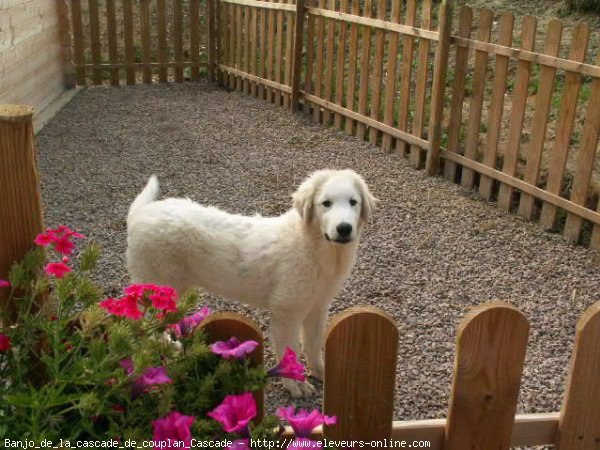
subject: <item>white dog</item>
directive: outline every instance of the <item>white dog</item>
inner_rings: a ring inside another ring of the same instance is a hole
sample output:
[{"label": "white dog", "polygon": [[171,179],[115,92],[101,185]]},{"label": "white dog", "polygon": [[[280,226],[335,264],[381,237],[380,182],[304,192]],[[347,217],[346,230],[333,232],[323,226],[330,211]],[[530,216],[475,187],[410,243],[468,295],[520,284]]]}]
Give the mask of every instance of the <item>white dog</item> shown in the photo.
[{"label": "white dog", "polygon": [[[377,202],[360,176],[351,170],[321,170],[310,175],[293,195],[293,208],[279,217],[246,216],[229,214],[216,208],[203,206],[188,199],[172,198],[156,201],[159,189],[158,180],[154,175],[131,205],[128,217],[128,238],[127,261],[129,271],[134,282],[170,285],[182,292],[195,287],[201,287],[217,295],[270,310],[272,315],[272,335],[277,356],[281,357],[288,346],[298,352],[301,333],[303,349],[313,376],[322,380],[324,368],[321,353],[323,349],[328,308],[352,270],[362,230]],[[311,384],[284,379],[285,386],[294,397],[312,393]]]}]

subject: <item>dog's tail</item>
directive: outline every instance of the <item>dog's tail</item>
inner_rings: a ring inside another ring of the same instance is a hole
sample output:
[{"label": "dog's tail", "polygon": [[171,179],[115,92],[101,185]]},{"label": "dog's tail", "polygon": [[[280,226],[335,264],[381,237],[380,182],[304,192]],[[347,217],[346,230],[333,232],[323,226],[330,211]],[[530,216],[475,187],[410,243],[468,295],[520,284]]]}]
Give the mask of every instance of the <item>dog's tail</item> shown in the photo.
[{"label": "dog's tail", "polygon": [[132,203],[129,210],[128,219],[129,219],[134,211],[138,208],[143,205],[151,202],[155,200],[159,193],[159,183],[156,175],[152,175],[146,185],[142,191],[135,199]]}]

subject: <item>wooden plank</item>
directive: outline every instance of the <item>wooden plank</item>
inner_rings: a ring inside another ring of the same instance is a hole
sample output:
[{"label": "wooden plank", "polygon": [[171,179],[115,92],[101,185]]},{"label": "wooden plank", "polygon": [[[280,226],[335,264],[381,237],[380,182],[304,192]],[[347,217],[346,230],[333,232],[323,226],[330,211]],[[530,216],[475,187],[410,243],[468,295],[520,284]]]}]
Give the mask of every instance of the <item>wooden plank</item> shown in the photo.
[{"label": "wooden plank", "polygon": [[175,82],[184,82],[183,66],[179,66],[183,61],[183,21],[182,0],[173,0],[173,37],[174,59],[177,64],[175,67]]},{"label": "wooden plank", "polygon": [[333,440],[365,440],[386,439],[391,437],[398,339],[398,331],[393,320],[378,309],[369,307],[351,308],[334,318],[327,332],[325,351],[324,414],[337,416],[339,420],[335,426],[324,428],[324,437]]},{"label": "wooden plank", "polygon": [[[280,9],[277,13],[276,38],[276,64],[275,81],[280,84],[282,84],[282,75],[284,64],[284,13]],[[282,106],[283,97],[282,96],[282,92],[275,92],[275,102],[276,106]],[[286,0],[277,0],[284,3]]]},{"label": "wooden plank", "polygon": [[[542,66],[539,78],[539,87],[536,95],[535,110],[534,116],[532,121],[531,134],[529,145],[526,151],[526,165],[524,175],[524,181],[532,185],[537,185],[538,176],[541,165],[542,156],[546,135],[546,130],[554,86],[556,69],[552,67]],[[544,53],[550,55],[559,55],[563,26],[560,20],[554,19],[549,22]],[[534,203],[534,197],[522,192],[520,199],[518,214],[526,219],[530,220],[532,216]]]},{"label": "wooden plank", "polygon": [[[284,66],[284,84],[291,86],[293,59],[293,45],[294,41],[295,19],[298,14],[285,13],[286,23],[285,51]],[[283,107],[289,110],[291,98],[290,95],[284,94],[283,97]],[[299,33],[302,37],[303,30],[302,28]],[[302,40],[299,45],[302,46]],[[302,70],[300,66],[298,70]],[[290,3],[292,0],[288,0]]]},{"label": "wooden plank", "polygon": [[[74,64],[77,65],[83,64],[84,60],[84,42],[81,7],[81,0],[71,0],[71,11],[73,35],[73,48]],[[81,68],[76,68],[77,84],[80,85],[86,85],[86,80],[85,69]]]},{"label": "wooden plank", "polygon": [[[88,11],[89,15],[89,22],[91,46],[91,59],[93,64],[100,64],[102,61],[101,53],[100,34],[98,0],[89,0],[89,7]],[[93,72],[93,81],[94,85],[98,85],[102,84],[102,71],[96,68]]]},{"label": "wooden plank", "polygon": [[[73,45],[71,35],[72,37],[72,31],[69,16],[69,9],[68,0],[57,0],[56,5],[56,13],[58,17],[59,32],[60,55],[62,66],[63,80],[63,84],[66,89],[73,89],[76,85],[76,76],[73,64],[73,58],[72,51]],[[2,67],[3,53],[5,52],[0,51],[0,73],[3,71]]]},{"label": "wooden plank", "polygon": [[[307,20],[307,29],[306,36],[307,34],[306,49],[307,53],[306,60],[306,71],[304,89],[307,92],[313,92],[313,77],[315,41],[315,20],[314,16],[308,15]],[[304,112],[308,114],[310,113],[310,106],[306,103],[304,106]],[[303,14],[305,14],[306,4],[311,2],[308,0],[308,2],[303,2]],[[295,43],[294,58],[297,58],[297,46]],[[300,94],[298,90],[297,96],[299,101]],[[295,41],[297,44],[298,38],[296,34]],[[296,21],[296,30],[298,29],[298,25]],[[294,90],[292,94],[294,96]]]},{"label": "wooden plank", "polygon": [[[407,131],[407,126],[410,106],[411,90],[412,66],[414,54],[415,38],[409,35],[403,35],[403,48],[400,81],[400,92],[397,122],[397,128],[401,131]],[[407,10],[405,20],[406,26],[414,27],[416,20],[417,7],[416,0],[406,0]],[[402,157],[406,156],[408,149],[407,143],[402,140],[396,140],[396,150]]]},{"label": "wooden plank", "polygon": [[[373,65],[372,93],[370,111],[370,116],[375,120],[379,120],[381,107],[381,89],[383,74],[383,62],[385,47],[385,32],[381,29],[377,29],[375,39],[375,57]],[[377,7],[377,19],[381,20],[385,20],[387,11],[387,0],[378,0]],[[374,128],[369,129],[369,142],[373,145],[377,144],[379,137],[379,131]]]},{"label": "wooden plank", "polygon": [[[412,126],[412,134],[418,137],[423,137],[423,130],[425,123],[425,109],[429,67],[430,49],[430,40],[420,39],[418,45],[418,53],[416,73],[415,105],[414,116]],[[421,19],[421,27],[429,30],[432,26],[432,4],[431,0],[426,0],[422,2]],[[418,168],[420,164],[422,153],[420,148],[416,146],[410,146],[410,160],[413,167]]]},{"label": "wooden plank", "polygon": [[[260,69],[258,75],[264,79],[268,78],[267,77],[267,16],[268,11],[261,8],[260,11],[260,28],[259,32],[260,36]],[[259,83],[258,93],[259,99],[265,99],[265,94],[264,85]]]},{"label": "wooden plank", "polygon": [[[23,39],[19,39],[19,43],[11,46],[4,50],[0,50],[0,74],[4,74],[13,68],[13,66],[20,64],[30,56],[44,49],[48,50],[52,47],[56,47],[57,44],[56,37],[59,31],[64,34],[62,27],[64,20],[57,21],[53,24],[50,19],[47,23],[47,27]],[[65,36],[61,42],[61,47],[63,47],[62,42],[67,42],[70,40]],[[68,6],[64,4],[65,14],[68,14]],[[66,24],[66,32],[69,33],[70,24]],[[64,19],[70,21],[68,15]],[[67,0],[59,0],[64,3]]]},{"label": "wooden plank", "polygon": [[[291,107],[293,112],[299,111],[300,99],[300,84],[302,69],[303,34],[304,26],[303,26],[305,14],[304,8],[305,8],[304,0],[296,0],[296,15],[294,35],[293,62],[292,69],[291,92]],[[312,62],[310,62],[307,71],[307,84],[310,84],[309,72]],[[309,52],[312,45],[312,39],[309,39],[307,45]]]},{"label": "wooden plank", "polygon": [[[467,128],[467,135],[464,154],[466,158],[476,160],[477,156],[477,150],[479,146],[479,137],[487,71],[487,66],[489,57],[488,53],[477,50],[476,53],[473,80],[473,93],[470,104]],[[480,10],[477,39],[481,41],[489,41],[491,33],[493,14],[490,9],[484,8]],[[474,182],[474,172],[463,166],[461,182],[462,186],[468,187],[472,187]]]},{"label": "wooden plank", "polygon": [[[202,329],[207,335],[209,342],[224,341],[228,341],[233,335],[241,342],[249,340],[255,341],[259,344],[255,349],[248,357],[252,367],[261,366],[264,360],[264,338],[259,326],[255,322],[240,314],[232,312],[216,312],[208,316],[200,325]],[[253,391],[257,406],[257,414],[253,421],[256,424],[260,423],[264,415],[264,391]]]},{"label": "wooden plank", "polygon": [[[468,71],[468,59],[469,53],[467,48],[457,46],[456,49],[454,83],[453,87],[448,129],[448,151],[458,153],[459,151],[461,129],[463,125],[463,106],[465,94],[465,88]],[[456,35],[467,38],[470,36],[473,17],[473,9],[465,5],[461,9],[459,15],[459,28]],[[446,178],[451,181],[455,181],[457,173],[457,165],[452,161],[446,160],[444,166],[444,173]]]},{"label": "wooden plank", "polygon": [[129,85],[135,84],[136,80],[135,63],[134,30],[133,19],[133,0],[123,0],[124,40],[126,60],[128,66],[126,70],[126,83]]},{"label": "wooden plank", "polygon": [[[355,94],[358,54],[358,26],[356,23],[352,23],[350,27],[349,61],[348,66],[348,85],[346,95],[346,108],[353,111],[355,103]],[[345,122],[345,133],[349,135],[354,135],[354,122],[347,118]],[[360,6],[359,0],[351,0],[352,2],[351,10],[353,15],[358,15]]]},{"label": "wooden plank", "polygon": [[[250,35],[250,9],[247,7],[242,8],[243,18],[243,31],[244,35],[243,40],[243,54],[242,63],[243,71],[250,74],[250,48],[251,44]],[[250,84],[248,80],[243,80],[243,89],[244,93],[249,94],[250,92]]]},{"label": "wooden plank", "polygon": [[173,61],[163,63],[135,63],[131,64],[125,63],[107,64],[109,63],[97,64],[84,64],[80,66],[87,69],[98,69],[102,70],[121,69],[131,67],[135,69],[152,68],[167,68],[179,66],[184,67],[207,67],[207,62],[202,62],[194,63],[187,61],[188,62],[177,63]]},{"label": "wooden plank", "polygon": [[[259,11],[255,8],[252,8],[251,12],[250,37],[251,44],[250,65],[250,73],[254,75],[258,75],[257,64],[257,52],[259,43],[258,40],[258,15]],[[250,92],[253,97],[256,97],[258,92],[258,87],[256,83],[252,83],[251,86],[251,92]]]},{"label": "wooden plank", "polygon": [[[394,112],[394,107],[396,99],[397,68],[398,58],[399,36],[397,33],[392,33],[389,38],[389,47],[387,61],[385,88],[384,94],[385,98],[385,107],[383,123],[389,126],[393,126]],[[392,1],[391,20],[394,23],[399,23],[401,18],[401,1]],[[388,134],[384,134],[382,140],[382,148],[386,151],[390,151],[392,147],[392,136]]]},{"label": "wooden plank", "polygon": [[218,0],[223,3],[227,3],[237,5],[248,6],[256,8],[276,10],[277,11],[284,11],[295,12],[295,5],[291,4],[281,3],[269,3],[268,1],[256,0]]},{"label": "wooden plank", "polygon": [[223,65],[219,65],[220,70],[227,72],[238,78],[243,79],[247,79],[250,81],[261,84],[273,90],[278,90],[284,92],[291,93],[291,87],[275,82],[271,80],[249,74],[241,71],[234,68]]},{"label": "wooden plank", "polygon": [[443,158],[448,159],[501,182],[508,184],[524,193],[539,199],[543,201],[551,203],[567,211],[578,215],[585,219],[594,223],[600,225],[600,213],[594,211],[572,202],[558,195],[550,193],[534,185],[528,183],[518,178],[512,177],[500,171],[496,170],[458,154],[452,153],[442,149],[439,154]]},{"label": "wooden plank", "polygon": [[[509,58],[501,55],[496,55],[496,59],[495,66],[491,100],[488,113],[488,118],[487,133],[482,160],[483,164],[496,168],[497,151],[504,109],[504,100],[506,92],[506,83],[508,75],[509,65]],[[499,29],[498,44],[509,47],[512,45],[514,21],[514,15],[508,11],[500,17]],[[489,201],[492,193],[493,180],[487,177],[482,176],[480,181],[479,190],[480,195],[484,200]]]},{"label": "wooden plank", "polygon": [[457,336],[457,352],[455,357],[454,374],[444,446],[444,450],[461,450],[474,448],[489,449],[509,449],[528,339],[529,326],[525,317],[518,309],[506,303],[492,302],[474,309],[459,325]]},{"label": "wooden plank", "polygon": [[[582,135],[570,198],[571,202],[582,205],[585,205],[593,171],[594,164],[600,131],[600,92],[600,79],[593,79],[590,87],[591,95],[588,101],[585,122]],[[582,222],[581,218],[573,214],[569,213],[566,221],[564,234],[570,241],[575,242],[578,240],[581,229]],[[594,227],[592,234],[594,241],[599,239],[600,228]],[[597,64],[600,64],[600,52],[597,57]]]},{"label": "wooden plank", "polygon": [[[327,36],[326,61],[324,91],[324,99],[328,101],[332,101],[332,90],[333,82],[332,80],[333,76],[335,44],[336,36],[335,29],[336,23],[331,19],[327,21]],[[331,117],[329,110],[325,110],[323,113],[323,124],[330,125]],[[336,0],[329,0],[328,6],[331,10],[335,9]]]},{"label": "wooden plank", "polygon": [[[316,23],[317,31],[317,39],[316,43],[317,47],[316,56],[315,81],[314,92],[314,96],[321,98],[323,79],[324,53],[324,37],[325,23],[324,18],[320,17]],[[318,123],[321,119],[320,108],[315,105],[313,108],[313,120]],[[318,0],[320,8],[325,7],[325,0]]]},{"label": "wooden plank", "polygon": [[[190,42],[190,61],[195,63],[200,61],[200,21],[199,0],[190,0],[189,5]],[[191,81],[196,81],[200,78],[199,67],[192,67],[190,74]],[[206,11],[212,11],[212,0],[206,0]],[[210,23],[207,23],[207,25],[210,31]],[[207,48],[211,48],[210,43]]]},{"label": "wooden plank", "polygon": [[[229,44],[229,58],[226,64],[231,66],[235,66],[236,62],[236,22],[235,5],[228,5],[228,14],[229,18],[228,22],[229,30],[229,36],[228,40]],[[229,75],[229,88],[233,90],[236,84],[235,76],[231,72]]]},{"label": "wooden plank", "polygon": [[206,8],[205,21],[206,25],[207,65],[207,70],[208,80],[212,82],[216,79],[217,49],[218,34],[217,23],[217,0],[206,0]]},{"label": "wooden plank", "polygon": [[[150,0],[140,0],[140,26],[141,46],[142,62],[148,65],[151,61],[150,57],[151,53],[150,32]],[[150,67],[147,66],[142,69],[143,79],[143,83],[148,84],[152,83],[152,73]]]},{"label": "wooden plank", "polygon": [[[561,190],[564,172],[566,165],[570,143],[582,80],[581,74],[577,72],[567,72],[565,76],[564,90],[561,100],[561,105],[557,123],[561,125],[557,127],[556,137],[550,158],[549,172],[546,186],[546,190],[557,195]],[[589,38],[589,30],[587,24],[580,22],[574,30],[569,58],[573,61],[584,62]],[[541,213],[540,222],[544,228],[553,228],[557,209],[553,204],[543,204]]]},{"label": "wooden plank", "polygon": [[[362,45],[359,86],[358,103],[358,113],[363,116],[366,115],[368,103],[369,95],[370,59],[371,55],[371,35],[372,31],[371,27],[363,27],[362,34]],[[365,137],[366,129],[363,122],[358,122],[356,128],[356,137],[362,141]],[[364,8],[363,15],[368,18],[372,16],[372,0],[364,0]]]},{"label": "wooden plank", "polygon": [[436,49],[434,65],[431,100],[431,115],[428,134],[429,142],[429,146],[426,161],[426,167],[427,173],[431,176],[438,174],[442,136],[443,116],[445,101],[446,76],[449,63],[450,44],[452,28],[452,17],[451,0],[443,0],[440,6],[439,15],[439,19],[440,39]]},{"label": "wooden plank", "polygon": [[[242,9],[242,5],[235,5],[235,19],[234,26],[236,31],[235,38],[235,44],[236,49],[235,52],[236,56],[235,61],[235,66],[239,71],[243,71],[243,32]],[[235,87],[238,92],[241,92],[243,89],[243,79],[240,77],[236,77]]]},{"label": "wooden plank", "polygon": [[[342,22],[340,25],[340,29],[337,52],[336,73],[335,96],[335,102],[339,105],[343,105],[344,89],[344,81],[346,77],[345,65],[346,57],[346,44],[348,27],[346,23]],[[343,128],[342,122],[343,116],[339,114],[335,114],[334,119],[334,126],[341,131]],[[349,0],[340,0],[340,12],[349,12]]]},{"label": "wooden plank", "polygon": [[[518,64],[510,117],[508,141],[504,151],[504,155],[502,171],[512,176],[515,175],[520,152],[522,132],[524,125],[525,113],[527,105],[528,92],[532,67],[530,62],[520,60]],[[534,50],[537,24],[536,18],[531,16],[527,16],[523,19],[521,35],[521,49],[529,51]],[[501,183],[498,198],[498,207],[506,211],[510,209],[513,191],[513,187]]]},{"label": "wooden plank", "polygon": [[600,345],[600,303],[599,301],[585,311],[577,325],[575,343],[563,406],[559,420],[556,446],[556,450],[576,450],[597,449],[600,442],[600,390]]},{"label": "wooden plank", "polygon": [[[167,60],[168,49],[167,44],[167,27],[166,4],[166,0],[157,0],[157,21],[158,59],[159,64],[165,63]],[[166,67],[161,67],[158,72],[159,82],[164,83],[168,82],[168,71]]]},{"label": "wooden plank", "polygon": [[[274,80],[275,48],[275,24],[276,12],[272,10],[267,10],[268,18],[268,36],[267,40],[268,46],[268,54],[267,73],[266,78],[270,80]],[[271,87],[267,87],[266,100],[270,103],[274,102],[275,97],[275,93]]]},{"label": "wooden plank", "polygon": [[[115,0],[106,0],[107,30],[109,57],[109,63],[117,63],[119,60],[118,56],[117,35]],[[114,68],[111,72],[111,85],[115,86],[119,86],[119,70]]]}]

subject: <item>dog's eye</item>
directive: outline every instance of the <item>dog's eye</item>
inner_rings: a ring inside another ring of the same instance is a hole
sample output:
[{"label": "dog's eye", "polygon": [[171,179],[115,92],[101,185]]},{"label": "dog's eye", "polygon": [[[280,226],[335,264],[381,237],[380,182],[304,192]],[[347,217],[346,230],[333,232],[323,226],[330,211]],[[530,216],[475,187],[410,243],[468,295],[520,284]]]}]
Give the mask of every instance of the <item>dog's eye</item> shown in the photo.
[{"label": "dog's eye", "polygon": [[331,206],[332,205],[331,201],[327,200],[326,200],[322,202],[322,205],[327,208]]},{"label": "dog's eye", "polygon": [[350,199],[350,204],[351,206],[355,206],[357,203],[358,202],[354,199]]}]

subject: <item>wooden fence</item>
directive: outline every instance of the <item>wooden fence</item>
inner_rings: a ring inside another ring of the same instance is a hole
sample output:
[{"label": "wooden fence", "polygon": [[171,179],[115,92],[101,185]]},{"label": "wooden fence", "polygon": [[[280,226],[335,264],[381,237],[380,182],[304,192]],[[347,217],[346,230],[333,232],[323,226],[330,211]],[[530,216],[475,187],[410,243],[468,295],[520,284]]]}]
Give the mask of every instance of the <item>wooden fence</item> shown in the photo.
[{"label": "wooden fence", "polygon": [[[561,413],[515,414],[526,352],[529,329],[528,321],[517,308],[503,302],[492,302],[476,308],[465,317],[458,328],[452,389],[447,419],[412,421],[393,421],[393,403],[396,381],[397,349],[399,333],[394,321],[381,311],[370,307],[352,308],[334,318],[328,330],[325,351],[324,413],[338,416],[338,425],[319,430],[318,434],[332,440],[361,440],[370,442],[387,439],[405,440],[409,445],[416,441],[430,441],[430,449],[507,449],[513,446],[555,445],[557,449],[596,449],[600,438],[600,346],[600,301],[589,308],[582,316],[577,326],[574,348]],[[218,340],[235,336],[245,339],[254,339],[261,343],[254,362],[261,363],[263,338],[259,328],[246,318],[234,313],[215,313],[203,326],[211,339]],[[261,415],[264,408],[262,393],[257,393]]]},{"label": "wooden fence", "polygon": [[523,18],[519,37],[514,37],[515,19],[511,12],[500,15],[496,28],[492,11],[483,8],[476,16],[471,8],[463,7],[458,13],[454,32],[450,0],[434,7],[431,0],[422,1],[320,0],[308,4],[251,0],[216,0],[216,61],[222,84],[294,110],[299,106],[315,120],[408,157],[416,168],[424,165],[431,176],[443,172],[448,179],[479,190],[482,199],[496,200],[499,208],[516,212],[527,219],[539,219],[545,228],[563,232],[568,239],[600,248],[600,218],[597,191],[600,186],[592,186],[593,176],[600,182],[599,172],[593,169],[600,125],[600,110],[594,106],[600,101],[600,67],[586,60],[589,29],[582,23],[573,30],[571,49],[566,57],[560,56],[562,23],[554,19],[548,24],[543,50],[536,51],[537,20],[530,16]]},{"label": "wooden fence", "polygon": [[72,59],[78,85],[84,85],[91,81],[96,85],[110,81],[111,85],[127,84],[161,82],[172,80],[181,82],[185,79],[197,80],[204,70],[212,80],[213,70],[213,56],[210,52],[209,37],[215,34],[210,32],[213,21],[211,0],[70,0],[70,20],[65,22],[72,37]]}]

